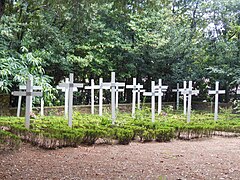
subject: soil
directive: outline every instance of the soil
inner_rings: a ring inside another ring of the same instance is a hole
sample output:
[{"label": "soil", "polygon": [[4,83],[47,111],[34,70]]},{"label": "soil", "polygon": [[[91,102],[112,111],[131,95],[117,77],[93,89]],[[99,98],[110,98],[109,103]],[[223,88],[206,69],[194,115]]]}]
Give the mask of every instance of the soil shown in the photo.
[{"label": "soil", "polygon": [[165,179],[182,179],[240,179],[240,138],[234,138],[212,137],[214,138],[189,141],[183,141],[177,140],[167,143],[159,143],[155,142],[147,143],[140,143],[134,142],[129,145],[109,145],[81,146],[77,148],[65,148],[54,150],[46,150],[31,146],[30,144],[23,144],[20,150],[14,151],[1,152],[0,157],[0,179],[90,179]]}]

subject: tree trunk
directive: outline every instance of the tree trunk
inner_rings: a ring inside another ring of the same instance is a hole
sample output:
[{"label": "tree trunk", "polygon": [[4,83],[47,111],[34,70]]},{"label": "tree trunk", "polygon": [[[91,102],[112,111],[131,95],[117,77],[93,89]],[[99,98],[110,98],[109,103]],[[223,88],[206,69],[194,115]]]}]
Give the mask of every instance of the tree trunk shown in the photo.
[{"label": "tree trunk", "polygon": [[0,0],[0,20],[2,16],[4,14],[5,6],[5,0]]}]

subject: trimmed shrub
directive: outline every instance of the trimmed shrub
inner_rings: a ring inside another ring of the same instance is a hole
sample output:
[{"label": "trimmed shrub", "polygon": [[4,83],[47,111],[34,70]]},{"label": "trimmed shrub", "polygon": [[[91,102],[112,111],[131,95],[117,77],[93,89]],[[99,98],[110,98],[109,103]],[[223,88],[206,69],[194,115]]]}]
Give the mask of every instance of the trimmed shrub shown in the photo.
[{"label": "trimmed shrub", "polygon": [[165,142],[169,141],[174,138],[174,129],[169,127],[162,127],[164,128],[160,128],[156,130],[155,129],[156,141],[159,142]]},{"label": "trimmed shrub", "polygon": [[118,128],[117,131],[116,136],[117,134],[118,143],[121,144],[125,145],[129,144],[132,139],[134,135],[134,134],[133,130],[124,129],[120,128]]},{"label": "trimmed shrub", "polygon": [[152,141],[155,137],[155,135],[154,130],[150,129],[146,130],[145,130],[142,135],[142,138],[141,138],[143,142],[148,142]]},{"label": "trimmed shrub", "polygon": [[14,150],[14,149],[16,150],[20,148],[21,144],[21,139],[17,136],[7,131],[1,130],[0,131],[0,149],[10,148],[10,149]]}]

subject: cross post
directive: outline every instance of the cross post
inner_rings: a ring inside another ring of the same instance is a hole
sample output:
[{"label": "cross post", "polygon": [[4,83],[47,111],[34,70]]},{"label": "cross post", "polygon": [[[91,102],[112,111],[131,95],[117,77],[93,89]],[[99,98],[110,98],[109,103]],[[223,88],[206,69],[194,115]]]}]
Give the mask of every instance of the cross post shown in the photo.
[{"label": "cross post", "polygon": [[[137,86],[136,79],[137,78],[133,78],[133,85],[126,85],[126,88],[130,89],[134,89],[132,91],[132,116],[133,118],[135,114],[136,100],[136,92],[142,88],[143,88],[143,85],[140,85],[139,82]],[[138,99],[138,100],[139,104],[139,105],[140,106],[140,100]],[[139,96],[138,98],[139,98],[140,98],[140,95]],[[140,94],[140,92],[138,93]],[[141,109],[139,108],[141,107],[138,108]]]},{"label": "cross post", "polygon": [[[85,86],[85,89],[90,89],[91,91],[91,114],[94,114],[94,90],[97,89],[101,89],[100,85],[95,85],[94,83],[94,79],[91,79],[91,86]],[[99,99],[99,103],[100,105],[100,101]],[[100,96],[99,97],[100,99]]]},{"label": "cross post", "polygon": [[[68,95],[69,89],[65,87],[63,87],[57,86],[57,89],[62,90],[60,91],[64,92],[65,96],[64,101],[65,99],[64,108],[64,114],[66,119],[68,119]],[[65,83],[69,83],[69,78],[65,78]],[[78,91],[77,87],[74,87],[73,90],[74,92]]]},{"label": "cross post", "polygon": [[116,88],[119,87],[124,87],[125,85],[125,83],[122,83],[116,82],[115,77],[115,72],[111,72],[111,82],[109,83],[102,83],[103,87],[110,87],[111,95],[111,106],[112,120],[112,124],[115,124],[116,116]]},{"label": "cross post", "polygon": [[140,100],[141,93],[144,93],[146,91],[144,89],[140,89],[140,83],[138,83],[137,94],[137,106],[140,111],[140,106],[141,98]]},{"label": "cross post", "polygon": [[161,113],[162,109],[162,100],[163,92],[167,91],[168,86],[162,86],[162,79],[159,79],[159,83],[156,87],[155,85],[155,91],[156,89],[159,95],[158,96],[158,115]]},{"label": "cross post", "polygon": [[185,116],[186,114],[187,109],[186,111],[187,108],[186,107],[187,103],[186,105],[187,99],[187,93],[188,95],[187,84],[185,80],[183,83],[183,89],[180,89],[181,94],[183,94],[183,110]]},{"label": "cross post", "polygon": [[72,122],[73,106],[73,96],[74,88],[83,88],[83,84],[81,83],[74,83],[74,77],[73,73],[70,73],[70,78],[69,82],[61,83],[60,82],[59,87],[65,87],[65,91],[68,90],[68,103],[67,101],[68,107],[68,126],[71,127],[72,127]]},{"label": "cross post", "polygon": [[151,92],[145,92],[144,91],[143,96],[151,96],[151,108],[152,118],[152,122],[156,121],[155,120],[155,96],[159,96],[159,95],[158,91],[156,94],[155,87],[155,81],[152,81],[151,84]]},{"label": "cross post", "polygon": [[218,103],[219,95],[221,94],[225,94],[225,90],[219,90],[219,81],[216,81],[215,88],[215,90],[209,90],[208,94],[211,95],[215,95],[215,101],[214,116],[214,120],[217,121],[218,117]]},{"label": "cross post", "polygon": [[[20,117],[21,112],[21,108],[22,96],[19,96],[18,99],[17,115],[17,117]],[[42,96],[41,100],[40,111],[40,115],[43,116],[44,114],[44,101]],[[33,86],[33,92],[34,90],[38,91],[42,91],[42,86]],[[20,85],[19,88],[20,92],[22,90],[23,92],[26,91],[26,85]],[[32,82],[33,80],[32,76],[31,75],[30,78]],[[31,112],[32,110],[32,104],[30,104],[31,108]]]},{"label": "cross post", "polygon": [[188,97],[188,104],[187,119],[188,124],[190,121],[191,107],[192,95],[196,95],[199,94],[199,90],[193,90],[192,87],[192,81],[189,81],[189,88],[187,89],[188,93],[187,91]]},{"label": "cross post", "polygon": [[25,119],[25,126],[28,130],[30,126],[30,115],[31,111],[32,107],[31,109],[32,97],[35,96],[42,96],[43,93],[41,92],[33,92],[33,81],[32,83],[31,78],[29,78],[29,80],[27,82],[26,87],[26,91],[16,91],[12,92],[12,95],[17,96],[26,96],[26,102]]},{"label": "cross post", "polygon": [[177,89],[173,89],[172,92],[176,92],[177,94],[176,108],[178,111],[179,107],[179,91],[180,93],[179,87],[179,83],[177,83]]}]

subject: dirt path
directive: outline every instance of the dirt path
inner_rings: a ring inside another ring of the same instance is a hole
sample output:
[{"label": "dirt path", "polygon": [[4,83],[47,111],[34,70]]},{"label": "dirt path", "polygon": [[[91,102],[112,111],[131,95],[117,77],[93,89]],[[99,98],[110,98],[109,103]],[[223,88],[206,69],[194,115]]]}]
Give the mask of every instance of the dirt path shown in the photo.
[{"label": "dirt path", "polygon": [[215,138],[195,141],[174,141],[170,143],[132,143],[126,146],[120,145],[99,145],[88,147],[66,148],[55,150],[45,150],[26,144],[17,152],[0,153],[0,179],[236,179],[240,179],[240,138],[227,138],[213,137]]}]

